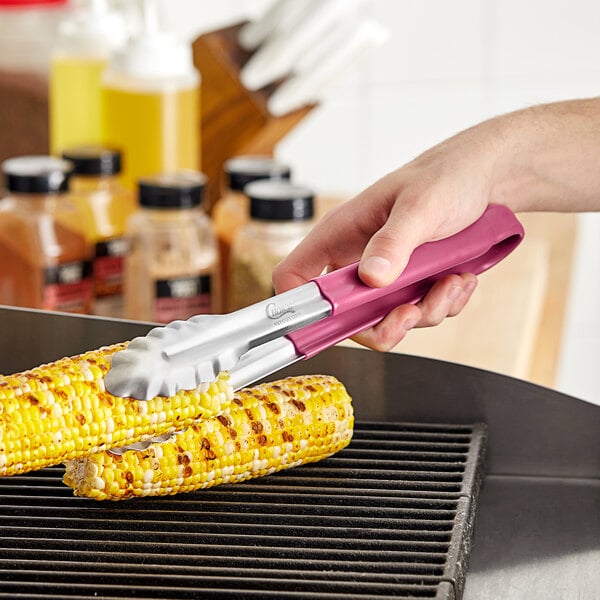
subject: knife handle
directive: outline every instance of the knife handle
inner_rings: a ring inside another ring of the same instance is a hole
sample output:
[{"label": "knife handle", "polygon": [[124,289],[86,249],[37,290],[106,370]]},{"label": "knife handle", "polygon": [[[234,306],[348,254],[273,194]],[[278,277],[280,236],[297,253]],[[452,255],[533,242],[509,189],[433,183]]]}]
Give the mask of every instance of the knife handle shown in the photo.
[{"label": "knife handle", "polygon": [[322,294],[331,304],[333,308],[330,316],[316,323],[290,333],[285,336],[292,341],[299,355],[308,358],[333,345],[375,325],[397,306],[420,301],[437,281],[446,275],[466,273],[480,274],[495,265],[513,251],[523,239],[524,231],[521,224],[509,209],[501,205],[490,205],[478,220],[457,234],[438,241],[425,243],[414,250],[405,269],[396,281],[384,288],[373,288],[363,283],[358,276],[358,262],[314,279]]}]

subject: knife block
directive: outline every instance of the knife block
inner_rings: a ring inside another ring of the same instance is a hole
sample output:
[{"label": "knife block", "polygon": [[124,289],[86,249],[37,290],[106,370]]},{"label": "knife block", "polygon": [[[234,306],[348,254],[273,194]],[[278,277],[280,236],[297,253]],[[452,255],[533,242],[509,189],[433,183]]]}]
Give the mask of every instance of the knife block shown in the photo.
[{"label": "knife block", "polygon": [[221,194],[223,165],[227,159],[237,155],[261,155],[272,156],[278,142],[310,113],[316,104],[308,105],[285,115],[276,117],[269,113],[267,102],[270,95],[277,87],[277,83],[254,92],[245,88],[240,79],[240,70],[251,55],[237,44],[238,33],[244,22],[206,33],[194,40],[192,44],[194,63],[202,75],[201,96],[201,142],[202,170],[208,179],[206,205],[209,211]]}]

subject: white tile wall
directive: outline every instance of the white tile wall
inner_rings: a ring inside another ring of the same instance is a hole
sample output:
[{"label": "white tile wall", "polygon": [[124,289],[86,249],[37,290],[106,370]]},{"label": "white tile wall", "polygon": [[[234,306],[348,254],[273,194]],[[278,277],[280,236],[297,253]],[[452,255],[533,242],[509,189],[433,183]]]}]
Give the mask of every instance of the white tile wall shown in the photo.
[{"label": "white tile wall", "polygon": [[[330,87],[322,105],[277,148],[280,156],[292,164],[297,177],[322,192],[352,194],[445,137],[484,118],[535,103],[600,94],[600,3],[576,0],[369,0],[366,11],[388,27],[392,38],[387,45],[356,64]],[[597,365],[600,352],[600,219],[588,216],[583,217],[558,386],[564,391],[587,399],[600,398],[600,382]],[[205,30],[242,19],[263,9],[270,0],[170,0],[168,7],[172,23],[190,39]]]}]

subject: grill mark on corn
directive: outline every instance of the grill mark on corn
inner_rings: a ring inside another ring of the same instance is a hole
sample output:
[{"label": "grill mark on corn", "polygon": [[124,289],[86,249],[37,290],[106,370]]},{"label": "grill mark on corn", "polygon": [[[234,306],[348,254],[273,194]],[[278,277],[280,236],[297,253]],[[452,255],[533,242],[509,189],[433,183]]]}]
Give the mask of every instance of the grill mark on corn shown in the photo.
[{"label": "grill mark on corn", "polygon": [[[294,405],[297,409],[298,410],[302,412],[306,411],[306,406],[303,401],[298,400],[294,399],[289,402]],[[312,393],[316,392],[313,388]]]},{"label": "grill mark on corn", "polygon": [[266,403],[267,408],[268,408],[275,414],[280,414],[280,412],[281,412],[279,407],[276,403],[272,402],[268,402],[270,403]]},{"label": "grill mark on corn", "polygon": [[226,427],[230,426],[232,424],[230,418],[226,415],[218,415],[217,418],[222,425]]}]

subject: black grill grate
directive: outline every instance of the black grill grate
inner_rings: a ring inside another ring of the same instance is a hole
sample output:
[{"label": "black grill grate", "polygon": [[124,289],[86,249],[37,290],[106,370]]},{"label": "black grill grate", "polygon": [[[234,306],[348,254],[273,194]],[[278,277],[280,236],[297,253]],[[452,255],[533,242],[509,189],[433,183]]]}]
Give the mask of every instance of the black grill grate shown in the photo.
[{"label": "black grill grate", "polygon": [[251,481],[173,497],[101,503],[75,497],[62,482],[62,467],[0,480],[0,598],[222,598],[355,598],[427,598],[458,600],[462,594],[478,491],[483,474],[485,425],[433,425],[357,422],[351,446],[328,460]]}]

